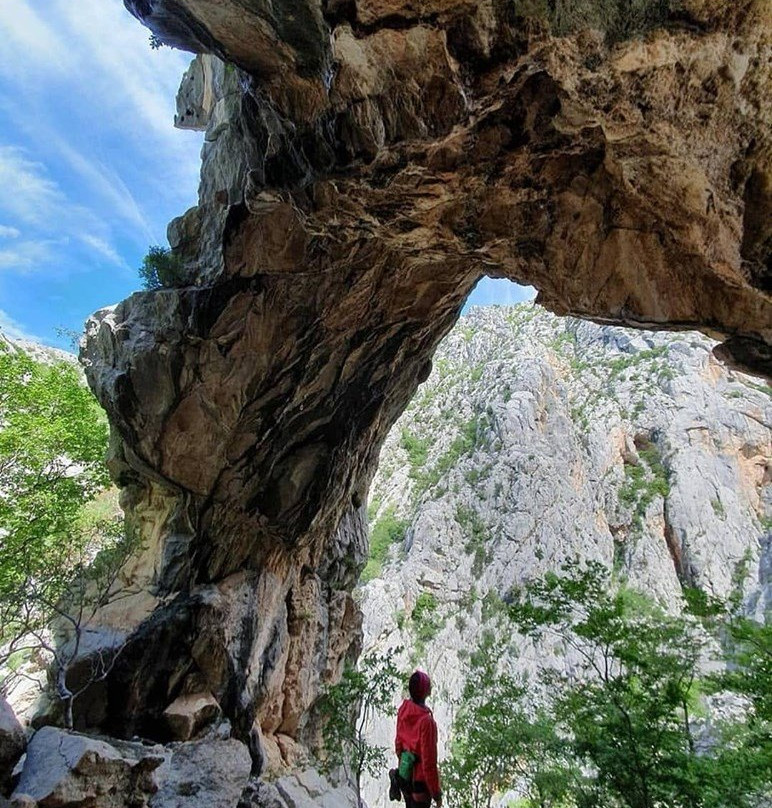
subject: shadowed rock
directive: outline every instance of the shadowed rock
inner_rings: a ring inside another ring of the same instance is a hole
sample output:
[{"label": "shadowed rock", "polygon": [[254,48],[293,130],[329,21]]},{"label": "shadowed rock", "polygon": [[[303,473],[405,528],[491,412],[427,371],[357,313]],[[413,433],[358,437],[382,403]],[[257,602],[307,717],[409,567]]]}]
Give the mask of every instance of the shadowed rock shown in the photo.
[{"label": "shadowed rock", "polygon": [[765,3],[689,0],[665,28],[613,47],[589,32],[558,39],[546,35],[544,26],[515,17],[506,2],[350,2],[211,0],[126,0],[130,10],[164,40],[202,54],[185,79],[180,124],[206,129],[199,204],[170,225],[170,242],[184,264],[184,287],[137,294],[90,320],[85,355],[90,383],[109,413],[114,435],[111,468],[123,491],[130,521],[146,540],[146,555],[135,571],[158,599],[158,608],[137,630],[110,687],[113,730],[160,732],[163,711],[195,680],[213,695],[258,760],[292,763],[292,741],[314,742],[314,700],[358,647],[359,613],[349,594],[363,561],[366,542],[362,508],[382,440],[430,368],[431,356],[481,275],[533,284],[546,308],[603,322],[666,329],[698,328],[722,340],[733,362],[768,373],[772,323],[768,261],[769,233],[769,11]]}]

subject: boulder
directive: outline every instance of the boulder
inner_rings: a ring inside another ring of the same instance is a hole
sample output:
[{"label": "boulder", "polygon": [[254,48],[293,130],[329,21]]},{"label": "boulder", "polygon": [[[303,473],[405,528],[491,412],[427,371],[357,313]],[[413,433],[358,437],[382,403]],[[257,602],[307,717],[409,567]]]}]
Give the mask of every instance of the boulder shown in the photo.
[{"label": "boulder", "polygon": [[160,790],[150,799],[149,808],[235,808],[250,776],[251,758],[245,745],[233,739],[215,741],[205,740],[175,746],[163,771],[159,772]]},{"label": "boulder", "polygon": [[121,808],[127,804],[147,806],[147,797],[158,789],[152,774],[166,760],[163,747],[146,747],[141,744],[120,743],[120,748],[104,740],[51,727],[44,727],[35,734],[29,744],[21,778],[12,796],[15,805],[37,805],[43,808],[62,808],[66,806],[97,805],[101,808]]},{"label": "boulder", "polygon": [[164,746],[93,737],[45,726],[31,739],[19,783],[12,795],[13,805],[43,808],[125,808],[235,808],[250,775],[251,761],[246,746],[235,740],[208,740]]},{"label": "boulder", "polygon": [[217,719],[221,713],[219,705],[212,695],[208,691],[178,696],[163,713],[172,739],[182,741],[189,740],[203,728]]},{"label": "boulder", "polygon": [[4,791],[10,783],[11,776],[14,766],[26,748],[27,741],[25,733],[13,710],[5,699],[0,698],[0,791]]}]

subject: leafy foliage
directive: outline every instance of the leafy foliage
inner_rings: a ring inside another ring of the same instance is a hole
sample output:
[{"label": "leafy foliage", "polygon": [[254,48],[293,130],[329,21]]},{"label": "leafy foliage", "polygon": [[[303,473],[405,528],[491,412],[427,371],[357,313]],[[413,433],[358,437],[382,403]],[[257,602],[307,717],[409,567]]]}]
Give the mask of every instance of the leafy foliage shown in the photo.
[{"label": "leafy foliage", "polygon": [[392,661],[392,657],[399,653],[399,648],[382,655],[373,654],[360,659],[357,667],[347,666],[339,683],[328,687],[320,701],[319,708],[323,723],[323,736],[324,742],[322,766],[327,773],[341,766],[348,779],[354,783],[359,805],[363,805],[361,795],[361,779],[364,772],[374,776],[382,773],[387,761],[385,749],[370,743],[367,739],[367,726],[374,714],[386,712],[392,707],[395,694],[403,677]]},{"label": "leafy foliage", "polygon": [[454,723],[454,742],[444,768],[444,781],[450,804],[462,808],[488,808],[495,796],[518,787],[527,791],[526,805],[557,805],[582,778],[571,755],[568,742],[557,734],[554,719],[544,710],[530,709],[526,683],[497,667],[504,651],[489,636],[472,658],[474,667],[465,687],[461,707]]},{"label": "leafy foliage", "polygon": [[133,548],[124,535],[114,508],[86,506],[109,484],[103,460],[107,444],[107,423],[103,412],[81,380],[76,368],[67,362],[48,364],[35,361],[21,351],[6,349],[0,352],[0,666],[5,671],[0,678],[5,685],[32,651],[43,649],[53,661],[56,692],[65,705],[65,724],[72,726],[72,703],[89,684],[106,674],[114,659],[112,652],[94,661],[95,667],[81,689],[73,693],[67,683],[67,671],[78,655],[97,609],[115,595],[119,570]]},{"label": "leafy foliage", "polygon": [[76,368],[66,363],[49,365],[34,361],[24,353],[10,349],[0,353],[0,523],[0,607],[2,611],[2,640],[17,630],[22,613],[22,602],[31,581],[49,579],[52,572],[66,567],[76,523],[83,505],[109,483],[103,460],[107,444],[107,421],[97,402],[81,382]]},{"label": "leafy foliage", "polygon": [[[563,574],[550,574],[515,593],[509,612],[520,631],[537,639],[549,635],[562,641],[578,661],[570,675],[553,674],[546,679],[556,696],[553,707],[556,722],[572,739],[575,758],[593,768],[598,789],[614,799],[609,804],[636,808],[750,805],[763,787],[763,757],[770,759],[768,723],[759,709],[753,714],[766,728],[753,734],[743,722],[728,723],[712,734],[709,747],[698,753],[693,715],[695,693],[705,646],[705,633],[692,617],[676,617],[665,614],[643,596],[621,589],[614,591],[605,568],[592,562],[584,570],[563,569]],[[752,691],[769,689],[769,677],[748,687]],[[765,733],[767,741],[761,754],[748,741],[761,742]]]},{"label": "leafy foliage", "polygon": [[361,575],[361,582],[365,583],[381,575],[382,567],[390,547],[394,544],[402,540],[409,524],[406,520],[396,518],[394,506],[389,506],[384,512],[380,519],[376,521],[372,528],[370,535],[368,561]]},{"label": "leafy foliage", "polygon": [[139,275],[143,282],[143,287],[148,290],[154,290],[166,287],[172,287],[182,284],[184,277],[182,262],[178,255],[168,248],[157,246],[150,246],[139,270]]}]

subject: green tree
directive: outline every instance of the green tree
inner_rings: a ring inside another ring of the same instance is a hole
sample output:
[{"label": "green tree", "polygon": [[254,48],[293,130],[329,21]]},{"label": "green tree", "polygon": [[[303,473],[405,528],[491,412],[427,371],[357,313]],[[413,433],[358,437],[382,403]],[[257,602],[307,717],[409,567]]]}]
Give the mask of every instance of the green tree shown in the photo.
[{"label": "green tree", "polygon": [[521,632],[536,638],[548,635],[564,644],[575,665],[570,675],[553,674],[546,678],[555,695],[555,717],[570,731],[576,756],[591,763],[599,786],[615,796],[616,804],[636,808],[750,805],[761,787],[757,773],[764,767],[746,743],[747,725],[737,721],[698,736],[693,716],[706,634],[691,616],[677,617],[664,613],[646,598],[611,584],[608,571],[597,563],[580,570],[564,567],[562,574],[550,574],[514,593],[510,613]]},{"label": "green tree", "polygon": [[569,794],[580,788],[582,778],[566,739],[559,735],[554,718],[546,708],[536,708],[530,703],[526,683],[499,667],[499,660],[505,658],[504,649],[488,635],[470,659],[470,673],[465,686],[461,704],[453,725],[451,753],[444,766],[444,782],[449,804],[461,808],[489,808],[495,798],[516,787],[526,792],[526,805],[542,808],[562,805]]},{"label": "green tree", "polygon": [[346,776],[356,789],[358,805],[363,805],[361,794],[361,780],[364,773],[374,776],[382,774],[387,762],[386,749],[372,744],[368,739],[367,730],[370,722],[375,714],[392,710],[394,695],[398,692],[402,676],[391,659],[402,649],[395,649],[383,655],[372,654],[361,657],[356,668],[350,665],[345,668],[340,682],[327,688],[320,701],[319,708],[322,717],[324,746],[322,752],[322,767],[327,773],[342,766]]},{"label": "green tree", "polygon": [[[111,599],[119,588],[118,571],[132,550],[114,513],[92,516],[85,506],[109,484],[104,458],[107,445],[107,421],[100,407],[84,384],[76,367],[68,362],[40,363],[21,351],[7,345],[0,350],[0,669],[0,685],[7,685],[21,661],[33,651],[43,649],[51,655],[56,692],[65,706],[65,724],[72,726],[72,704],[83,688],[72,691],[67,684],[67,673],[80,652],[98,607]],[[90,683],[104,677],[115,660],[112,650],[95,661]]]},{"label": "green tree", "polygon": [[143,287],[148,290],[154,290],[166,287],[173,287],[179,285],[184,280],[181,258],[170,249],[155,245],[157,246],[150,246],[139,270],[139,275],[143,282]]},{"label": "green tree", "polygon": [[712,754],[699,757],[699,777],[705,792],[704,804],[710,808],[727,806],[755,808],[764,801],[772,802],[772,625],[751,619],[744,612],[740,585],[727,603],[708,596],[700,590],[692,589],[685,592],[690,612],[698,616],[722,645],[726,666],[707,675],[702,684],[708,693],[735,693],[748,701],[747,721],[742,722],[727,722],[713,730],[719,735]]}]

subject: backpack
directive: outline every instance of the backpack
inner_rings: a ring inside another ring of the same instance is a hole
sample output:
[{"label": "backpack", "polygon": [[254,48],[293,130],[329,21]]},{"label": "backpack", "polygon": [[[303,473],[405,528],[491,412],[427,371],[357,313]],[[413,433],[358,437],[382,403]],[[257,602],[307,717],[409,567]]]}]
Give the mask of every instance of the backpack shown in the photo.
[{"label": "backpack", "polygon": [[415,764],[418,760],[418,756],[412,752],[405,750],[401,753],[398,771],[400,778],[409,782],[413,780],[413,772]]}]

